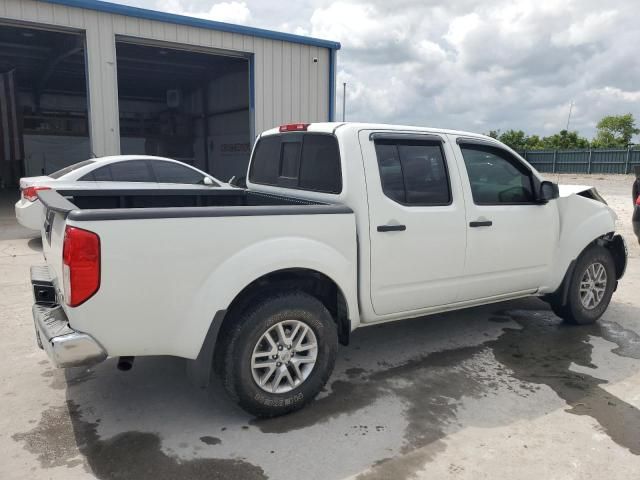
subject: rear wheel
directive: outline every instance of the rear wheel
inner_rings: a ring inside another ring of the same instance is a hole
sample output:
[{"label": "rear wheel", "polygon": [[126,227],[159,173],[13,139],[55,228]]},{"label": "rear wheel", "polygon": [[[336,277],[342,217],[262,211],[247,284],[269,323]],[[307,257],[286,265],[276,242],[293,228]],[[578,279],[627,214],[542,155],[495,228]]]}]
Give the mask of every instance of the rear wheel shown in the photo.
[{"label": "rear wheel", "polygon": [[568,323],[581,325],[594,323],[603,315],[609,304],[616,284],[616,271],[614,261],[610,253],[606,248],[599,246],[591,246],[578,259],[569,287],[566,305],[552,305],[553,311]]},{"label": "rear wheel", "polygon": [[298,410],[315,397],[326,383],[333,369],[337,351],[337,332],[335,322],[323,304],[316,298],[303,292],[292,292],[275,295],[259,300],[238,317],[224,340],[225,349],[221,374],[224,385],[230,396],[246,411],[259,417],[272,417]]}]

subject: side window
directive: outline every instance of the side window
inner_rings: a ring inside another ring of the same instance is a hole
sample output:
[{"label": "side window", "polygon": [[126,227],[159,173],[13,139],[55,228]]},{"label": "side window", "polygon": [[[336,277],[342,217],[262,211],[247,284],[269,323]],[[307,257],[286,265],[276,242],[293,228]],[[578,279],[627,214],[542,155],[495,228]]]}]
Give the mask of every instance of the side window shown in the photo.
[{"label": "side window", "polygon": [[508,152],[497,147],[473,144],[460,144],[469,179],[474,203],[481,205],[488,205],[530,203],[535,201],[531,172],[516,158]]},{"label": "side window", "polygon": [[130,161],[123,161],[115,163],[109,165],[113,181],[130,182],[156,182],[146,160],[132,160]]},{"label": "side window", "polygon": [[157,182],[164,183],[197,184],[202,184],[204,180],[204,176],[198,172],[190,168],[172,162],[164,161],[150,161]]},{"label": "side window", "polygon": [[92,172],[89,173],[79,179],[81,181],[111,181],[112,179],[110,167],[111,166],[108,165],[98,168]]},{"label": "side window", "polygon": [[399,203],[407,205],[428,206],[447,205],[451,203],[451,193],[445,159],[440,143],[431,141],[387,140],[376,142],[375,146],[383,192],[386,196]]}]

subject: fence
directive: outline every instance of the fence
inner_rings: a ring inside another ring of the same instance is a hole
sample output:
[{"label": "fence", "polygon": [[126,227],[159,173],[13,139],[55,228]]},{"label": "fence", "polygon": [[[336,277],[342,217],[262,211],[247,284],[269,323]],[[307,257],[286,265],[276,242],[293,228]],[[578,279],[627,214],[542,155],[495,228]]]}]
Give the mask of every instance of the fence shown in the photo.
[{"label": "fence", "polygon": [[541,150],[520,152],[523,157],[540,172],[547,173],[604,173],[625,174],[632,173],[635,166],[640,166],[640,150],[636,149],[595,149],[593,150]]}]

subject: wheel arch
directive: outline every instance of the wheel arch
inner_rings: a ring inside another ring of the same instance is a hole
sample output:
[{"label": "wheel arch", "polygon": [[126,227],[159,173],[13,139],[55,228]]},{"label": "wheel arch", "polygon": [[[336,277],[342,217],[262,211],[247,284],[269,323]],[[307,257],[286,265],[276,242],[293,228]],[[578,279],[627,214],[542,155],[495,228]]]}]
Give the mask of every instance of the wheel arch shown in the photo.
[{"label": "wheel arch", "polygon": [[204,387],[208,385],[212,371],[222,364],[219,356],[223,350],[221,345],[234,322],[253,301],[272,292],[295,291],[302,291],[318,299],[328,310],[336,324],[339,340],[342,345],[348,345],[352,326],[349,313],[349,307],[345,294],[336,281],[326,274],[312,268],[285,268],[265,274],[248,283],[236,296],[225,310],[219,310],[214,317],[197,358],[189,362],[188,367],[189,377],[199,386]]},{"label": "wheel arch", "polygon": [[577,260],[590,248],[596,245],[604,247],[611,253],[616,270],[616,278],[619,280],[625,273],[627,261],[627,252],[625,243],[621,235],[610,232],[596,238],[587,244],[570,262],[565,272],[561,283],[557,289],[553,292],[544,296],[547,301],[553,301],[559,303],[559,305],[566,305],[567,301],[569,287],[573,276]]}]

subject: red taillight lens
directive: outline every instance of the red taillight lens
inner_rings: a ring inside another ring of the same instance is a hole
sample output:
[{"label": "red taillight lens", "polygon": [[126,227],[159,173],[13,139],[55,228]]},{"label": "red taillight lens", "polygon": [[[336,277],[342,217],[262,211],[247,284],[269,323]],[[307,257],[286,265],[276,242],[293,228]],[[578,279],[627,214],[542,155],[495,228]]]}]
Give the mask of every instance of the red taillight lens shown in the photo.
[{"label": "red taillight lens", "polygon": [[636,199],[635,205],[636,204],[638,206],[640,206],[640,194]]},{"label": "red taillight lens", "polygon": [[65,231],[63,247],[63,262],[64,294],[66,303],[71,307],[75,307],[83,303],[96,293],[100,285],[100,240],[98,235],[92,232],[78,228],[67,226]]},{"label": "red taillight lens", "polygon": [[311,124],[305,123],[294,123],[292,124],[288,124],[282,125],[279,127],[279,131],[282,132],[305,131],[306,131],[308,127]]},{"label": "red taillight lens", "polygon": [[36,200],[37,198],[37,191],[42,190],[50,190],[50,187],[42,186],[30,186],[22,190],[22,194],[25,199],[32,202]]}]

